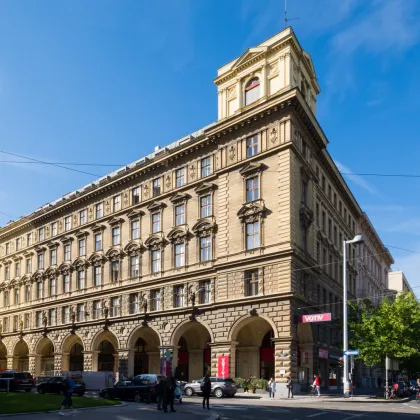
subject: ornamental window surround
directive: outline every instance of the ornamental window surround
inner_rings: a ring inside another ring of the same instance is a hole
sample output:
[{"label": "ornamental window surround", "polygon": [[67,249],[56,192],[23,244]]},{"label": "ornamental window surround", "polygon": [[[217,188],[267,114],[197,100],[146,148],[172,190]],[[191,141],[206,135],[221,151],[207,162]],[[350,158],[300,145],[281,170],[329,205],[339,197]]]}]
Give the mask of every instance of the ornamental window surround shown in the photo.
[{"label": "ornamental window surround", "polygon": [[185,185],[185,170],[184,168],[180,168],[175,171],[175,181],[176,189]]},{"label": "ornamental window surround", "polygon": [[86,224],[87,220],[87,211],[88,210],[84,209],[79,212],[79,225],[82,225]]},{"label": "ornamental window surround", "polygon": [[244,277],[245,285],[245,295],[248,296],[258,296],[259,292],[259,288],[260,274],[258,269],[254,269],[256,270],[249,270],[245,271]]},{"label": "ornamental window surround", "polygon": [[206,304],[211,303],[211,281],[209,280],[201,280],[199,283],[199,303],[202,304]]},{"label": "ornamental window surround", "polygon": [[195,190],[198,197],[197,204],[198,208],[197,209],[198,218],[201,219],[211,217],[214,213],[213,208],[214,196],[214,192],[216,188],[215,184],[205,182],[198,186]]},{"label": "ornamental window surround", "polygon": [[244,100],[245,106],[247,106],[255,102],[260,99],[261,94],[261,90],[260,81],[258,77],[254,77],[246,83],[244,91]]},{"label": "ornamental window surround", "polygon": [[258,154],[258,136],[256,135],[253,136],[246,139],[246,157],[249,158]]},{"label": "ornamental window surround", "polygon": [[65,216],[65,224],[64,222],[65,230],[66,232],[70,230],[71,230],[71,216],[67,216],[66,218]]},{"label": "ornamental window surround", "polygon": [[161,309],[161,290],[159,289],[153,289],[155,290],[151,290],[150,297],[151,295],[151,310],[153,311],[157,311]]},{"label": "ornamental window surround", "polygon": [[102,203],[97,203],[95,206],[95,212],[96,220],[97,220],[103,217],[103,203],[101,202]]},{"label": "ornamental window surround", "polygon": [[155,197],[161,194],[161,178],[157,178],[152,181],[152,187],[153,197]]},{"label": "ornamental window surround", "polygon": [[175,285],[173,289],[173,307],[176,308],[180,308],[184,307],[185,295],[184,290],[184,285]]},{"label": "ornamental window surround", "polygon": [[147,208],[150,213],[150,231],[154,234],[158,233],[162,231],[163,209],[165,207],[165,203],[153,202]]},{"label": "ornamental window surround", "polygon": [[211,157],[207,157],[202,159],[201,159],[200,163],[201,169],[201,178],[203,178],[207,177],[211,175]]},{"label": "ornamental window surround", "polygon": [[135,187],[131,189],[131,204],[134,205],[139,204],[140,202],[140,187]]},{"label": "ornamental window surround", "polygon": [[121,208],[121,196],[119,195],[113,197],[113,212],[116,212],[120,210]]}]

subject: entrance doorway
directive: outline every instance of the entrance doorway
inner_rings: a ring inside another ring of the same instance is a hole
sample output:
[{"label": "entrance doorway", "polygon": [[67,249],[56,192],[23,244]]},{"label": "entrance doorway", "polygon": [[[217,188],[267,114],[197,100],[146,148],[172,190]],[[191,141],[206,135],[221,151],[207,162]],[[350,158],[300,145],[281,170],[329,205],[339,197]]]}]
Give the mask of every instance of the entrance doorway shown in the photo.
[{"label": "entrance doorway", "polygon": [[70,371],[83,371],[84,364],[83,347],[81,344],[77,343],[72,346],[70,353],[70,357],[69,362]]},{"label": "entrance doorway", "polygon": [[148,347],[146,341],[141,337],[136,340],[134,351],[134,375],[145,374],[149,373],[149,364]]},{"label": "entrance doorway", "polygon": [[113,372],[115,363],[115,347],[107,340],[105,340],[100,343],[99,347],[98,362],[98,371],[106,371]]}]

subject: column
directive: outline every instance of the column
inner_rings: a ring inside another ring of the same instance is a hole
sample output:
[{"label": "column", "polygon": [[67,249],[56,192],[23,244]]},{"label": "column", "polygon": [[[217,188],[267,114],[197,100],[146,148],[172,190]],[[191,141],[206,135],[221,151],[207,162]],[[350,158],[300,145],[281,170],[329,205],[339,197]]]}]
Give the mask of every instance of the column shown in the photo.
[{"label": "column", "polygon": [[54,374],[57,375],[61,374],[63,371],[62,361],[63,355],[62,353],[54,353]]},{"label": "column", "polygon": [[15,368],[16,364],[15,366],[14,360],[15,360],[14,356],[7,356],[7,369],[11,370]]},{"label": "column", "polygon": [[287,397],[287,389],[284,385],[287,381],[289,374],[292,378],[293,383],[297,384],[296,355],[297,347],[291,336],[282,338],[273,339],[275,346],[275,362],[274,360],[275,368],[275,380],[278,385],[277,388],[277,392],[280,397]]},{"label": "column", "polygon": [[63,372],[69,371],[70,369],[70,353],[68,352],[63,352],[61,355],[61,368]]},{"label": "column", "polygon": [[27,357],[29,357],[29,370],[32,375],[36,375],[36,369],[37,359],[39,359],[41,358],[34,354],[31,354]]},{"label": "column", "polygon": [[236,82],[236,88],[237,104],[238,108],[237,111],[241,109],[243,105],[243,97],[242,84],[240,79],[237,79]]},{"label": "column", "polygon": [[265,98],[267,95],[267,86],[268,82],[267,77],[267,68],[266,64],[264,64],[261,71],[261,98]]},{"label": "column", "polygon": [[218,376],[218,362],[220,356],[229,356],[229,376],[233,378],[236,376],[236,345],[239,343],[232,341],[227,341],[225,342],[218,342],[210,344],[211,350],[211,376]]},{"label": "column", "polygon": [[[84,371],[95,371],[93,365],[94,352],[95,353],[97,353],[98,352],[87,351],[83,351],[84,363]],[[97,361],[97,355],[95,354],[96,359]]]}]

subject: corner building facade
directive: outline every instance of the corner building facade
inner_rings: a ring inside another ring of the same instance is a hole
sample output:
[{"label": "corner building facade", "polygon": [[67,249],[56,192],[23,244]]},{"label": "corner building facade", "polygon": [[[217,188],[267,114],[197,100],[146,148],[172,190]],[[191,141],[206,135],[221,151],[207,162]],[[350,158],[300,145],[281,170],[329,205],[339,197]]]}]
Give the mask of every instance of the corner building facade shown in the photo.
[{"label": "corner building facade", "polygon": [[[342,292],[342,258],[340,240],[354,237],[362,212],[327,151],[327,140],[315,117],[317,95],[320,91],[311,58],[300,46],[292,30],[288,28],[220,69],[217,78],[219,118],[216,122],[66,196],[0,229],[0,318],[1,322],[0,367],[28,370],[38,375],[69,370],[110,371],[128,376],[161,371],[162,356],[171,355],[176,377],[186,380],[201,378],[207,369],[217,376],[220,356],[227,356],[230,377],[274,377],[282,383],[290,373],[296,382],[306,385],[314,373],[321,372],[324,385],[332,385],[339,374],[336,366],[341,338],[333,324],[296,324],[296,316],[316,312],[332,312],[333,319],[340,319]],[[355,249],[351,248],[349,263],[349,294],[355,297],[356,281]]]}]

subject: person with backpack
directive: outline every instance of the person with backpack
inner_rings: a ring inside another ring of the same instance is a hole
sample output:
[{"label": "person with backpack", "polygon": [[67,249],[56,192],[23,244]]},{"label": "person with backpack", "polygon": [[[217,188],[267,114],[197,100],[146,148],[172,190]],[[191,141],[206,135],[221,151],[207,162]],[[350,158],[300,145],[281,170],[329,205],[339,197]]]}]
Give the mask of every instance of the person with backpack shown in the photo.
[{"label": "person with backpack", "polygon": [[72,413],[73,414],[77,413],[76,412],[73,407],[72,396],[75,386],[75,384],[71,376],[71,372],[67,372],[65,378],[63,382],[63,388],[64,400],[62,401],[62,405],[60,410],[58,414],[61,416],[64,416],[64,411],[66,407],[66,406],[70,408]]},{"label": "person with backpack", "polygon": [[202,405],[203,403],[203,409],[205,409],[207,405],[207,410],[208,409],[210,409],[209,405],[209,401],[211,390],[211,382],[209,374],[207,372],[200,387],[203,395],[203,400]]},{"label": "person with backpack", "polygon": [[287,385],[286,385],[288,389],[288,398],[293,398],[293,383],[291,377],[292,376],[288,376],[287,381]]}]

